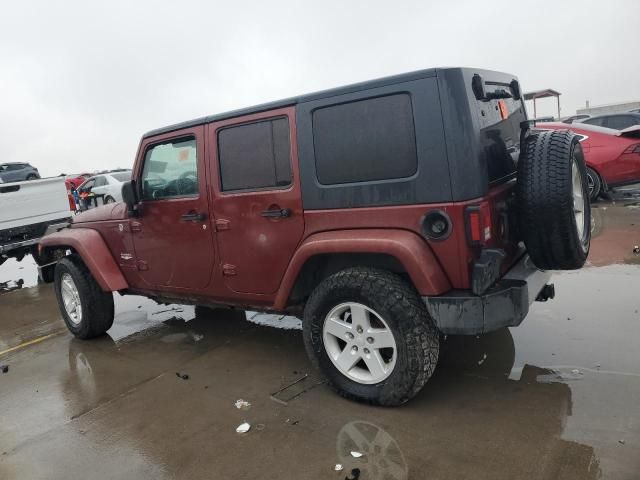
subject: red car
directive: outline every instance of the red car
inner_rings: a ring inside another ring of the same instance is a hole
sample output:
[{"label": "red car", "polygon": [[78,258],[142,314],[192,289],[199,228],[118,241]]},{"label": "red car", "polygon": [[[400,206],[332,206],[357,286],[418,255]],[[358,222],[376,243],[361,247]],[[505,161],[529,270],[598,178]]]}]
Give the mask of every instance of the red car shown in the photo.
[{"label": "red car", "polygon": [[640,125],[636,125],[623,130],[616,130],[603,127],[579,123],[570,124],[560,123],[545,123],[537,125],[536,129],[567,129],[581,136],[581,140],[586,162],[590,196],[593,201],[602,193],[619,186],[640,183]]},{"label": "red car", "polygon": [[67,190],[75,189],[78,187],[92,175],[88,173],[83,173],[81,174],[75,174],[67,175],[66,178],[65,183],[67,187]]}]

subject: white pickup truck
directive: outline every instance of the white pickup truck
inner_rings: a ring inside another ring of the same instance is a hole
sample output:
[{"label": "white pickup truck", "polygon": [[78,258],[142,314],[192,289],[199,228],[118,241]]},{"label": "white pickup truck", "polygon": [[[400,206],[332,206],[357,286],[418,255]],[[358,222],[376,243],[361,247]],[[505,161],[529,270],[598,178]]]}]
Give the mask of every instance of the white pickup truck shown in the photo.
[{"label": "white pickup truck", "polygon": [[60,229],[69,223],[72,215],[65,185],[65,176],[36,180],[8,183],[0,183],[0,265],[7,259],[12,257],[20,260],[27,254],[32,253],[38,262],[36,247],[40,239],[49,231]]}]

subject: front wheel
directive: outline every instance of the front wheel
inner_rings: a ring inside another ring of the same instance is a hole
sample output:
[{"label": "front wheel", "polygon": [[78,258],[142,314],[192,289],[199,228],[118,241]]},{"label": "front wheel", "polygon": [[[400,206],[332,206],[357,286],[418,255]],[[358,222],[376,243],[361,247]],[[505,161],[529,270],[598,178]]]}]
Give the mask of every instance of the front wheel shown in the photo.
[{"label": "front wheel", "polygon": [[416,395],[432,375],[438,360],[439,348],[439,335],[418,293],[397,275],[386,271],[362,267],[345,269],[325,279],[314,291],[305,307],[303,323],[303,335],[307,352],[316,366],[323,372],[331,386],[340,394],[346,397],[372,404],[390,406],[401,405]]},{"label": "front wheel", "polygon": [[591,201],[595,201],[601,193],[602,187],[602,183],[598,174],[598,173],[589,167],[586,167],[588,188],[589,192],[589,197]]},{"label": "front wheel", "polygon": [[54,287],[60,311],[67,328],[77,337],[81,339],[89,339],[103,335],[112,326],[114,318],[114,305],[112,293],[103,291],[79,257],[75,255],[70,255],[59,261],[56,266],[54,276]]}]

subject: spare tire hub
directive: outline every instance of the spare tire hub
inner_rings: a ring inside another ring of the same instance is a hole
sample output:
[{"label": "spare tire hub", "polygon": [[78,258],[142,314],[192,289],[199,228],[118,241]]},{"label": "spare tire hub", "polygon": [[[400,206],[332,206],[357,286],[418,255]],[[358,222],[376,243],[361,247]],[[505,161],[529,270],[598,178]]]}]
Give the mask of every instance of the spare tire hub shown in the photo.
[{"label": "spare tire hub", "polygon": [[584,242],[584,229],[585,231],[584,220],[585,216],[584,211],[585,205],[583,185],[583,180],[578,167],[576,158],[573,156],[572,167],[572,178],[573,200],[573,206],[577,230],[579,238]]}]

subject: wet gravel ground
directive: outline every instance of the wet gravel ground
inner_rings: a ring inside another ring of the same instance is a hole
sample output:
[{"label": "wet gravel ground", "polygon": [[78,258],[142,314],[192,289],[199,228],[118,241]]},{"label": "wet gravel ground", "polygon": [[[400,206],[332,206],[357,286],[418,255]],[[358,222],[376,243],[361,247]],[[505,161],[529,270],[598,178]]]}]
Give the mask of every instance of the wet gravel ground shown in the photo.
[{"label": "wet gravel ground", "polygon": [[[351,479],[359,468],[360,479],[520,479],[640,479],[640,256],[632,252],[640,240],[640,197],[630,193],[594,207],[593,243],[587,268],[553,275],[558,297],[546,303],[536,303],[522,326],[479,337],[448,337],[435,375],[417,398],[399,409],[374,408],[347,401],[332,393],[307,361],[297,321],[271,318],[269,327],[258,314],[249,323],[240,312],[214,313],[184,306],[161,306],[142,297],[116,297],[117,318],[108,336],[94,341],[76,341],[60,320],[51,285],[38,285],[33,262],[7,262],[0,269],[0,364],[10,366],[0,377],[0,479],[122,479],[209,478]],[[248,433],[236,434],[236,427],[246,421],[252,426]],[[250,403],[235,407],[240,398]],[[350,451],[364,454],[355,459]]]}]

